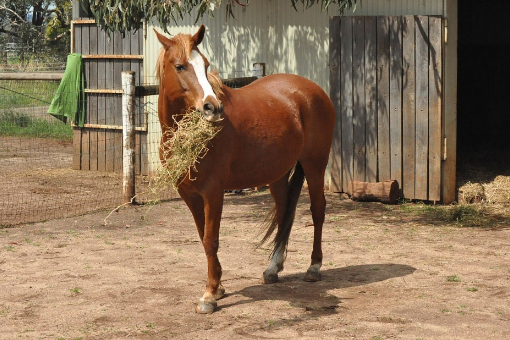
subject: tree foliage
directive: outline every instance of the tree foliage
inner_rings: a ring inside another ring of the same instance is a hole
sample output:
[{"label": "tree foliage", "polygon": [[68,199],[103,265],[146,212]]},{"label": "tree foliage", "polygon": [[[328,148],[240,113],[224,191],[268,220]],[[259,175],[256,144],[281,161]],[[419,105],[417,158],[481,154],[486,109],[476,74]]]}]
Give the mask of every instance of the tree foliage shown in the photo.
[{"label": "tree foliage", "polygon": [[69,49],[70,24],[72,19],[72,5],[71,0],[0,0],[0,44],[13,43],[19,48],[21,54],[24,55],[36,52],[40,54],[44,51],[51,55],[60,52],[67,52]]},{"label": "tree foliage", "polygon": [[[185,16],[192,15],[196,10],[196,22],[205,15],[213,16],[223,1],[226,5],[226,17],[234,17],[233,9],[237,6],[249,6],[249,0],[162,0],[158,1],[144,0],[89,0],[91,10],[100,26],[108,32],[124,32],[139,29],[143,18],[155,18],[164,30],[169,26]],[[328,9],[332,5],[338,5],[340,14],[347,9],[355,8],[357,0],[290,0],[290,5],[297,11],[298,5],[302,5],[306,8],[316,5],[320,5],[323,10]]]}]

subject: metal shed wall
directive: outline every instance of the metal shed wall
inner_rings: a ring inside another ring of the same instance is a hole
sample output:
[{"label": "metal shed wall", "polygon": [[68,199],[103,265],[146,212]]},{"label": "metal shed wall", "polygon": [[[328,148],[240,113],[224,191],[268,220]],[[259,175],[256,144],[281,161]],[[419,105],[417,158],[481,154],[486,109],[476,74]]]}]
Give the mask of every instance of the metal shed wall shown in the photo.
[{"label": "metal shed wall", "polygon": [[[195,33],[201,23],[207,26],[207,32],[201,50],[209,60],[212,68],[217,68],[222,78],[251,75],[252,64],[256,62],[266,62],[266,73],[294,73],[308,78],[319,84],[325,91],[329,92],[328,52],[329,48],[329,17],[338,14],[337,7],[333,6],[327,11],[322,11],[319,5],[306,9],[300,8],[297,12],[292,8],[290,0],[251,1],[247,7],[236,6],[234,10],[235,18],[225,19],[225,5],[216,10],[215,18],[205,17],[195,25],[195,17],[188,17],[169,29],[170,34],[185,33]],[[345,14],[358,16],[375,15],[444,15],[444,0],[359,0],[356,11]],[[146,74],[149,79],[154,76],[155,64],[160,45],[152,30],[153,24],[149,24],[145,48]]]}]

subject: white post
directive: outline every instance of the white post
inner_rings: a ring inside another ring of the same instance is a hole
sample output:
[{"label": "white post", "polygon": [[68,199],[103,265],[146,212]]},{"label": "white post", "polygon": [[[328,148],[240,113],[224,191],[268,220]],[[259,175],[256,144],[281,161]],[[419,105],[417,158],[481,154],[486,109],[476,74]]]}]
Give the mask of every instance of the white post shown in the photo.
[{"label": "white post", "polygon": [[122,79],[122,87],[123,91],[122,98],[122,110],[123,132],[123,203],[134,203],[135,191],[135,116],[134,103],[135,87],[134,83],[135,71],[124,71],[121,73]]}]

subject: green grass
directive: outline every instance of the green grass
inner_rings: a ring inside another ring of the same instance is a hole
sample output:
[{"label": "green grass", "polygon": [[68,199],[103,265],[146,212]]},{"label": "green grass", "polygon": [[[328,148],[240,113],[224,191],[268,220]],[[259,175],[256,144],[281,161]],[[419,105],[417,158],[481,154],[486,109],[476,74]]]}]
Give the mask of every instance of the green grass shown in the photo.
[{"label": "green grass", "polygon": [[43,138],[49,138],[59,140],[71,141],[73,133],[72,128],[69,124],[65,124],[55,119],[48,120],[35,117],[31,115],[34,107],[48,107],[50,104],[59,85],[58,81],[28,81],[0,80],[0,136]]},{"label": "green grass", "polygon": [[399,208],[402,213],[406,213],[418,216],[425,216],[431,219],[437,220],[463,227],[478,227],[487,225],[491,225],[491,219],[485,212],[484,207],[475,205],[461,204],[445,206],[437,205],[429,205],[422,203],[403,203]]},{"label": "green grass", "polygon": [[461,279],[456,275],[450,275],[452,276],[448,276],[446,280],[448,281],[446,282],[461,282]]},{"label": "green grass", "polygon": [[0,80],[0,110],[4,110],[14,108],[40,106],[45,106],[50,104],[59,85],[59,81],[31,81],[9,80]]},{"label": "green grass", "polygon": [[71,294],[74,296],[75,296],[81,293],[81,289],[77,287],[70,289]]},{"label": "green grass", "polygon": [[57,120],[51,121],[35,118],[33,118],[26,114],[10,111],[0,112],[0,136],[22,137],[43,138],[48,138],[67,141],[72,141],[73,135],[73,128],[69,125]]}]

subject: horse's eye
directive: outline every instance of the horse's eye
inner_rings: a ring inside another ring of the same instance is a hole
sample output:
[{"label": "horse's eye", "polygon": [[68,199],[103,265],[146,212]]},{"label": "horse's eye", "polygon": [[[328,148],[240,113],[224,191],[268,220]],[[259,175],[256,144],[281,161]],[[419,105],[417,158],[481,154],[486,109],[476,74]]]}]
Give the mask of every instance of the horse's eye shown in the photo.
[{"label": "horse's eye", "polygon": [[181,65],[182,64],[177,64],[176,66],[175,64],[175,69],[179,72],[184,71],[186,70],[185,66]]}]

